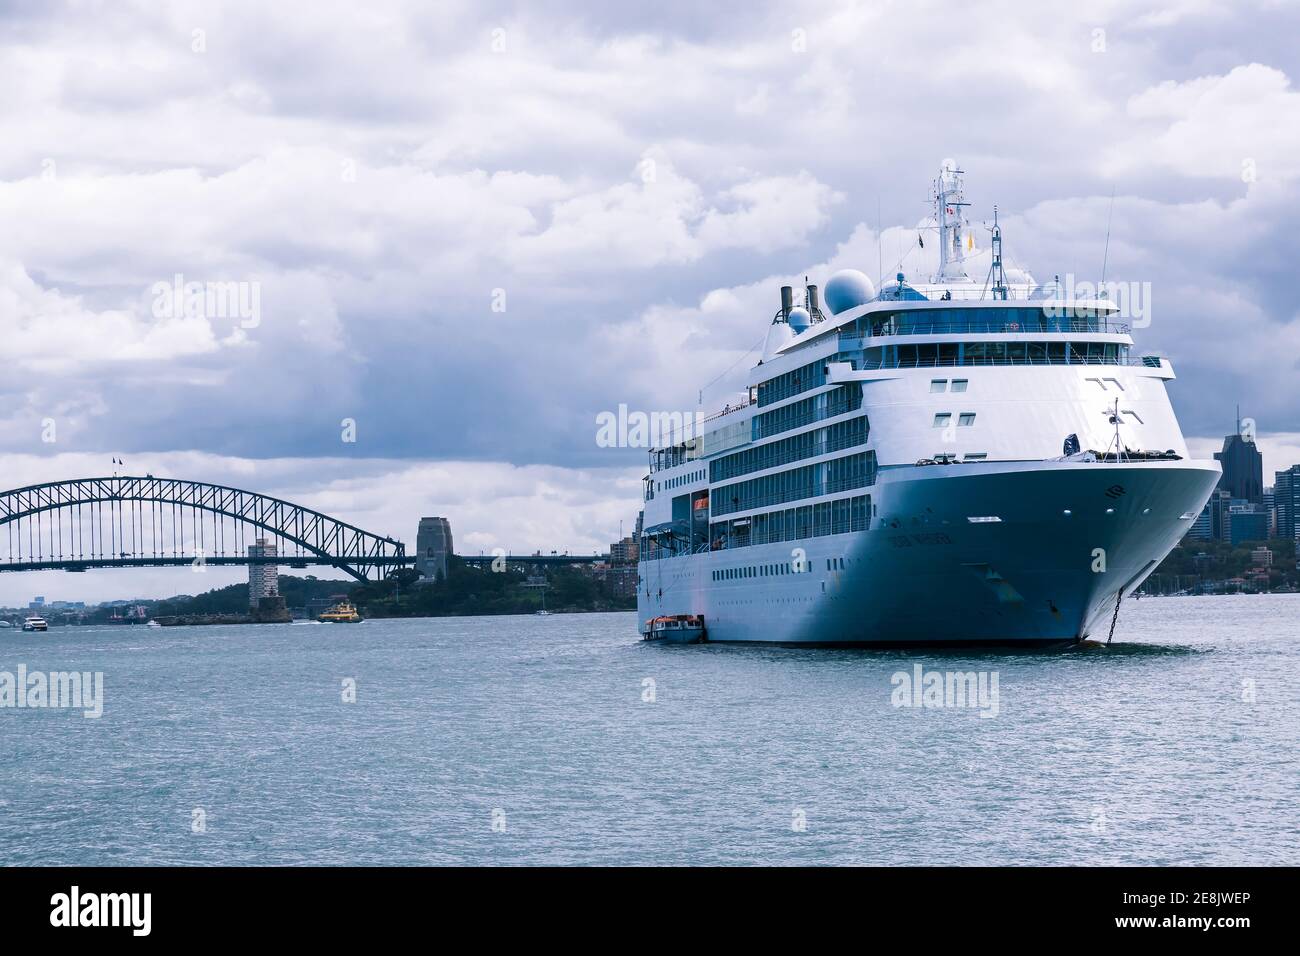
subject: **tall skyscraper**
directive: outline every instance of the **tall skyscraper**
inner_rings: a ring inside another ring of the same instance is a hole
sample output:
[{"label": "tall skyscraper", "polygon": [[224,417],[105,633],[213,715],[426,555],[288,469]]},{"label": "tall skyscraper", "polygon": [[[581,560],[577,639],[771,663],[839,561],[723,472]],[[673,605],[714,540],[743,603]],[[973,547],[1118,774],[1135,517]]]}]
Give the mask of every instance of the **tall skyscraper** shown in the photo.
[{"label": "tall skyscraper", "polygon": [[1300,523],[1297,519],[1300,514],[1300,465],[1294,465],[1285,471],[1275,472],[1274,495],[1274,504],[1276,515],[1276,535],[1281,538],[1300,538]]},{"label": "tall skyscraper", "polygon": [[1262,505],[1263,491],[1263,477],[1262,457],[1255,444],[1253,434],[1241,435],[1239,422],[1238,433],[1225,437],[1222,451],[1213,454],[1222,465],[1222,476],[1217,488],[1229,492],[1231,498],[1242,499]]},{"label": "tall skyscraper", "polygon": [[423,517],[419,522],[416,541],[416,557],[415,568],[420,574],[420,582],[426,584],[447,576],[447,556],[454,553],[452,533],[448,519],[441,517]]},{"label": "tall skyscraper", "polygon": [[[256,609],[264,598],[278,597],[278,566],[271,563],[249,564],[249,597],[250,607]],[[248,557],[276,557],[278,553],[277,546],[265,538],[257,538],[254,544],[248,546]]]}]

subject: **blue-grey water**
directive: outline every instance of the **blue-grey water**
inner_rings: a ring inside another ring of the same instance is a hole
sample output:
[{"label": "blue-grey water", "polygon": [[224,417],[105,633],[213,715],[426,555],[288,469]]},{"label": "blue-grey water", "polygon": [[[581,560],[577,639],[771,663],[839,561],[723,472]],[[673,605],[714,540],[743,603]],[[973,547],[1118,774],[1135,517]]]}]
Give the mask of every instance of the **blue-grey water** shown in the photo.
[{"label": "blue-grey water", "polygon": [[[0,669],[103,671],[103,716],[89,720],[78,710],[0,708],[0,863],[13,864],[1299,864],[1300,595],[1151,599],[1126,603],[1110,649],[1045,652],[916,653],[785,649],[759,646],[662,647],[637,641],[634,614],[369,621],[357,626],[298,625],[183,628],[62,628],[43,635],[0,630]],[[997,673],[998,713],[984,718],[979,707],[895,707],[891,675],[922,670]],[[345,681],[355,682],[355,702],[345,702]]]}]

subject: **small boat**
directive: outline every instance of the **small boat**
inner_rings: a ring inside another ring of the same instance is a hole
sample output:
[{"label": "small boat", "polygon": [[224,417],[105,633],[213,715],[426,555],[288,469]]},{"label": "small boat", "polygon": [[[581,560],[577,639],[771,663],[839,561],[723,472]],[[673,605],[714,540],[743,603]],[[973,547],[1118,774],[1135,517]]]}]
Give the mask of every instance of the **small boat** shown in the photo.
[{"label": "small boat", "polygon": [[48,630],[48,624],[43,618],[33,615],[27,617],[22,626],[22,631],[39,631],[43,632]]},{"label": "small boat", "polygon": [[549,616],[551,612],[545,609],[540,609],[534,612],[536,616]]},{"label": "small boat", "polygon": [[163,627],[158,621],[151,619],[146,622],[146,627],[156,628],[157,627]]},{"label": "small boat", "polygon": [[357,623],[363,620],[354,606],[350,602],[344,601],[332,607],[318,616],[318,621],[325,623]]},{"label": "small boat", "polygon": [[671,643],[699,643],[706,640],[703,615],[671,615],[656,617],[646,622],[642,629],[643,640],[660,640]]}]

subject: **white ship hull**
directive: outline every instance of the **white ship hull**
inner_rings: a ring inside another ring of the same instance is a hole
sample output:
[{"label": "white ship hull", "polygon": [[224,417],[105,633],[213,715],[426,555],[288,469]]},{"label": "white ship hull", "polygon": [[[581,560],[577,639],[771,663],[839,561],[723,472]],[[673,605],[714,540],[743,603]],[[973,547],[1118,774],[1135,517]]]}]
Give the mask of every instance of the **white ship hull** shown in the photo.
[{"label": "white ship hull", "polygon": [[695,614],[705,617],[709,642],[763,642],[808,645],[1062,644],[1107,634],[1119,590],[1130,595],[1182,537],[1216,485],[1221,470],[1216,462],[1183,461],[1130,463],[1045,462],[913,467],[891,470],[871,490],[877,505],[869,530],[651,560],[642,564],[638,610],[642,620],[660,615]]}]

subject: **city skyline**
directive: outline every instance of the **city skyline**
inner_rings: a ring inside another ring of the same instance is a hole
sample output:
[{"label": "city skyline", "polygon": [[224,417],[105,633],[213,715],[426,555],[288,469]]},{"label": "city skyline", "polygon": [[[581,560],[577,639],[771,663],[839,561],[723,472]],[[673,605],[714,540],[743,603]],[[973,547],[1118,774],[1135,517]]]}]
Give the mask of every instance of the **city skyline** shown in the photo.
[{"label": "city skyline", "polygon": [[[997,203],[1010,260],[1045,281],[1056,273],[1152,284],[1150,326],[1136,330],[1137,350],[1169,354],[1179,375],[1169,390],[1193,454],[1208,459],[1232,430],[1236,406],[1255,419],[1266,479],[1300,460],[1300,409],[1294,399],[1300,322],[1282,255],[1300,203],[1300,93],[1296,92],[1295,9],[1185,3],[1156,16],[1140,3],[1116,3],[1103,16],[1070,7],[989,11],[838,10],[815,4],[760,7],[744,18],[671,4],[622,16],[616,25],[575,3],[560,19],[489,4],[371,16],[353,9],[173,6],[165,15],[129,10],[93,23],[24,8],[0,43],[15,88],[0,165],[0,209],[17,227],[0,236],[0,329],[11,350],[0,436],[8,486],[108,473],[114,457],[129,471],[228,483],[309,505],[413,545],[420,517],[447,514],[465,551],[603,548],[636,519],[645,451],[599,445],[596,416],[615,409],[710,411],[734,396],[780,284],[822,280],[836,269],[924,271],[934,250],[913,249],[932,171],[949,155],[977,174],[971,219],[983,224]],[[190,592],[241,580],[242,571],[210,569],[201,588],[182,570],[0,575],[0,603],[24,603],[34,594],[84,601]],[[1006,30],[1031,38],[1010,62],[983,55]],[[970,41],[943,58],[921,57],[939,29]],[[185,284],[203,286],[202,314],[186,315]]]}]

